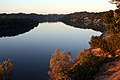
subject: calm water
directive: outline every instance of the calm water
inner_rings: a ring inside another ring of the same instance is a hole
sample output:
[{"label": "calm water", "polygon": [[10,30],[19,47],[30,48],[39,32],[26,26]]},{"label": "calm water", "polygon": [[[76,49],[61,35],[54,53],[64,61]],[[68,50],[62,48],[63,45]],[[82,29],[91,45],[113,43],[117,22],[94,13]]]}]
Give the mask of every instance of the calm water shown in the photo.
[{"label": "calm water", "polygon": [[85,48],[89,48],[89,46],[88,41],[89,41],[91,36],[94,35],[100,35],[101,33],[88,29],[90,30],[85,29],[87,30],[72,27],[64,24],[60,22],[56,23],[41,23],[36,27],[30,31],[20,35],[13,37],[4,37],[0,38],[0,60],[3,60],[8,58],[12,58],[15,64],[13,74],[11,80],[48,80],[48,76],[47,73],[49,69],[49,62],[51,54],[53,53],[56,48],[58,48],[62,51],[68,52],[66,51],[68,51],[72,52],[72,56],[75,57],[75,55]]}]

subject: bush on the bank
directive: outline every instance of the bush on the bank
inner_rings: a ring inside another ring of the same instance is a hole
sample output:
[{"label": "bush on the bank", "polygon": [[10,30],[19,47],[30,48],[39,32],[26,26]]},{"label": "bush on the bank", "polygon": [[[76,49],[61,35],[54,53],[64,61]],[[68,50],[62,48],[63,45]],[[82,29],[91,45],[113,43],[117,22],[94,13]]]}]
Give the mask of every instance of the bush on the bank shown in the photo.
[{"label": "bush on the bank", "polygon": [[[59,49],[56,49],[52,56],[51,55],[50,66],[51,71],[48,72],[49,76],[50,74],[51,80],[56,80],[57,79],[58,80],[62,77],[63,79],[62,75],[63,77],[63,73],[61,71],[63,67],[67,67],[72,64],[72,61],[70,53],[67,53],[67,54],[63,52],[60,52]],[[65,76],[64,75],[64,77],[65,77]]]},{"label": "bush on the bank", "polygon": [[50,62],[50,67],[51,71],[49,71],[49,74],[51,78],[49,79],[52,80],[92,80],[94,75],[98,73],[99,69],[99,68],[101,65],[102,64],[106,63],[110,61],[112,61],[115,59],[105,57],[97,56],[92,53],[91,50],[84,50],[76,56],[76,60],[73,61],[69,56],[70,55],[63,53],[65,52],[61,52],[57,50],[56,50],[52,56]]},{"label": "bush on the bank", "polygon": [[120,49],[120,34],[110,34],[110,35],[104,38],[99,37],[95,36],[96,37],[92,36],[90,43],[91,47],[94,48],[100,48],[107,52],[109,52],[114,55],[117,50]]}]

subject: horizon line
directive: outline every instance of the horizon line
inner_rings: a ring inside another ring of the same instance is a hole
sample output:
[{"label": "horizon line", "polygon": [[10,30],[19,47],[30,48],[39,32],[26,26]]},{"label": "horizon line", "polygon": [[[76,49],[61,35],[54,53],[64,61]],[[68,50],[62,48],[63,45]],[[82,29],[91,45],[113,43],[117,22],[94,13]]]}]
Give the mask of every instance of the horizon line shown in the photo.
[{"label": "horizon line", "polygon": [[[26,12],[22,11],[18,12],[0,12],[0,14],[21,14],[19,13],[24,14],[40,14],[44,15],[55,14],[59,14],[57,15],[63,14],[67,14],[78,13],[82,12],[95,13],[106,12],[112,10],[111,8],[110,10],[102,11],[78,11],[65,13],[44,13],[32,12]],[[113,9],[113,11],[114,11],[114,10]]]}]

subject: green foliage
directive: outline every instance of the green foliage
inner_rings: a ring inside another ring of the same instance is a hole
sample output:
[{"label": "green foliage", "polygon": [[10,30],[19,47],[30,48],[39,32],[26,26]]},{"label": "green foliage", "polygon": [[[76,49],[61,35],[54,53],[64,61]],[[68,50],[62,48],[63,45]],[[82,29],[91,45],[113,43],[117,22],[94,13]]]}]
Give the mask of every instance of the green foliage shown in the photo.
[{"label": "green foliage", "polygon": [[102,43],[102,38],[97,36],[92,36],[90,42],[89,43],[92,48],[99,48],[101,46],[102,48],[101,41]]},{"label": "green foliage", "polygon": [[100,48],[107,52],[109,52],[114,55],[116,51],[116,50],[120,49],[120,33],[119,35],[120,31],[120,15],[119,17],[120,13],[120,9],[119,9],[115,10],[115,12],[111,11],[110,10],[107,14],[106,12],[106,18],[105,18],[108,24],[108,29],[107,29],[109,33],[108,36],[105,37],[93,36],[91,38],[90,44],[92,48]]},{"label": "green foliage", "polygon": [[93,80],[93,76],[97,74],[99,70],[99,67],[102,66],[100,65],[110,61],[112,60],[104,57],[99,57],[93,54],[92,54],[90,50],[83,50],[82,52],[77,55],[77,60],[73,66],[72,65],[72,69],[69,70],[69,74],[67,74],[71,79],[72,80]]},{"label": "green foliage", "polygon": [[105,20],[109,25],[109,23],[113,23],[114,21],[114,15],[112,10],[108,11],[110,12],[105,13]]},{"label": "green foliage", "polygon": [[0,80],[6,80],[10,79],[10,78],[12,74],[14,64],[12,60],[10,59],[8,59],[0,63]]},{"label": "green foliage", "polygon": [[[64,52],[60,52],[59,49],[56,49],[56,51],[53,53],[53,55],[51,56],[51,60],[50,60],[50,69],[52,70],[47,73],[50,75],[51,78],[51,80],[61,80],[62,78],[66,78],[66,76],[63,76],[63,73],[61,71],[63,67],[68,67],[69,65],[71,65],[72,61],[70,53],[65,54]],[[63,76],[63,77],[62,76]]]},{"label": "green foliage", "polygon": [[65,15],[64,18],[65,19],[80,19],[82,17],[88,16],[89,18],[93,20],[96,19],[104,18],[104,15],[102,15],[106,13],[104,12],[95,13],[91,12],[92,13],[88,12],[84,11],[86,12],[77,12]]},{"label": "green foliage", "polygon": [[[66,62],[65,57],[65,56],[62,58],[63,55],[69,56],[64,53],[59,51],[55,52],[56,53],[57,53],[57,57],[55,53],[51,59],[53,63],[52,64],[54,65],[50,65],[52,75],[51,80],[91,80],[95,79],[93,77],[98,73],[101,66],[102,65],[109,62],[115,61],[118,59],[114,56],[116,56],[116,51],[120,49],[120,15],[120,11],[116,11],[115,13],[112,11],[110,11],[104,15],[107,16],[104,18],[107,23],[108,23],[107,30],[110,33],[106,35],[108,36],[102,37],[104,36],[92,36],[91,39],[90,44],[91,48],[87,50],[84,50],[76,56],[76,60],[69,61],[70,59],[71,58],[66,58],[68,62]],[[84,14],[85,15],[89,13],[85,12],[84,12],[80,14],[78,13],[70,14],[66,16],[65,15],[66,19],[74,18],[75,19],[80,17],[78,15]],[[98,56],[99,53],[96,50],[96,53],[95,53],[91,50],[95,48],[95,49],[97,48],[101,49],[100,55]],[[62,61],[62,63],[58,63],[64,65],[59,65],[57,64],[59,60],[60,61]],[[109,57],[108,54],[112,56],[113,57]],[[104,32],[105,30],[107,28],[104,28]],[[58,67],[56,68],[56,63],[57,65]],[[57,72],[54,71],[56,71],[55,69],[57,69]],[[54,74],[55,76],[53,79]]]},{"label": "green foliage", "polygon": [[[111,58],[101,57],[97,56],[92,53],[91,54],[91,50],[84,50],[76,56],[76,60],[72,61],[72,62],[68,60],[67,61],[69,62],[66,62],[65,56],[69,56],[67,55],[62,52],[59,52],[58,49],[56,53],[56,50],[50,61],[50,63],[51,73],[49,74],[51,78],[51,80],[93,80],[93,76],[97,74],[102,63],[103,64],[109,62],[115,60]],[[58,61],[62,61],[61,63]]]},{"label": "green foliage", "polygon": [[116,50],[120,49],[120,34],[108,34],[110,35],[104,38],[95,36],[96,37],[92,36],[90,43],[91,47],[94,48],[100,48],[107,52],[111,52],[109,53],[113,54],[117,51]]},{"label": "green foliage", "polygon": [[120,9],[116,9],[115,11],[110,10],[109,12],[105,14],[105,21],[106,21],[108,25],[107,26],[107,31],[109,31],[109,33],[113,34],[120,33]]},{"label": "green foliage", "polygon": [[115,12],[119,17],[120,15],[120,9],[116,9]]}]

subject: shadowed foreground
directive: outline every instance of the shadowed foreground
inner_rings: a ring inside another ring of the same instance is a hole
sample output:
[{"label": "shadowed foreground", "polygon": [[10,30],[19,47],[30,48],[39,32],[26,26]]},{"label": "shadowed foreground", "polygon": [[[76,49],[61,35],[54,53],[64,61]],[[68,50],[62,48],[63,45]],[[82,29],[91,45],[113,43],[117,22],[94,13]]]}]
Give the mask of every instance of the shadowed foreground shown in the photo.
[{"label": "shadowed foreground", "polygon": [[12,75],[13,65],[13,61],[9,59],[7,60],[6,60],[0,63],[0,80],[9,80],[10,76]]}]

